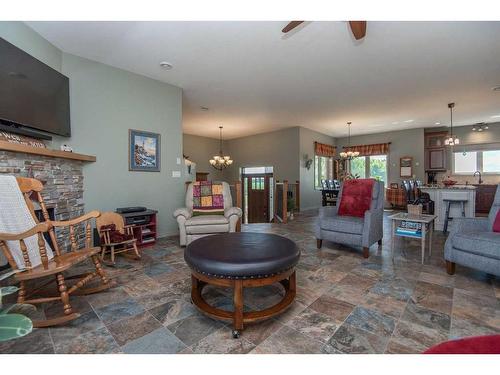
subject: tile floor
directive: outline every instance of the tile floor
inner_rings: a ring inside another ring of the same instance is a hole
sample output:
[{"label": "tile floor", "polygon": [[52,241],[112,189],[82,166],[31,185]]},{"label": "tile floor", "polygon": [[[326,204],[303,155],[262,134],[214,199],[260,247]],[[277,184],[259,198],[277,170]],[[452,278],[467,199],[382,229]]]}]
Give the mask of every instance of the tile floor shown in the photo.
[{"label": "tile floor", "polygon": [[[289,310],[277,318],[247,327],[239,340],[232,339],[230,327],[220,322],[212,320],[199,313],[190,302],[190,272],[183,260],[183,249],[177,246],[177,238],[162,239],[155,247],[145,250],[141,261],[126,260],[120,257],[115,267],[106,267],[108,274],[118,282],[118,286],[106,292],[72,299],[72,304],[81,314],[80,318],[64,326],[35,330],[24,338],[0,344],[0,353],[379,353],[418,353],[435,344],[451,338],[500,332],[500,280],[458,265],[456,275],[450,276],[445,273],[442,251],[445,238],[440,232],[434,237],[432,258],[420,265],[420,243],[415,240],[398,239],[398,249],[405,248],[406,257],[397,251],[394,264],[389,255],[390,233],[386,232],[382,248],[372,247],[369,259],[362,259],[361,250],[324,241],[322,250],[317,250],[313,230],[317,212],[299,214],[290,224],[256,224],[244,226],[243,230],[274,233],[286,236],[299,244],[303,253],[297,269],[298,294],[295,302]],[[275,286],[245,290],[246,309],[262,308],[276,302],[282,289]],[[230,290],[206,288],[206,299],[220,308],[231,309]],[[59,305],[47,304],[38,309],[37,315],[50,317],[59,314]],[[389,231],[390,226],[386,218],[385,228]]]}]

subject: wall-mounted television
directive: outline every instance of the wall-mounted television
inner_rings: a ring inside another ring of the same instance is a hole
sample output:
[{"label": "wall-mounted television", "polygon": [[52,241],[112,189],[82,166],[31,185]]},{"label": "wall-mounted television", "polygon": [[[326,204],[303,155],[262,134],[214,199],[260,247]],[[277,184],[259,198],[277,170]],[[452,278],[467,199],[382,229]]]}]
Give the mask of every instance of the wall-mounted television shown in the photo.
[{"label": "wall-mounted television", "polygon": [[70,121],[69,81],[67,77],[18,48],[0,37],[0,118],[3,124],[15,124],[49,133],[69,137],[71,134]]}]

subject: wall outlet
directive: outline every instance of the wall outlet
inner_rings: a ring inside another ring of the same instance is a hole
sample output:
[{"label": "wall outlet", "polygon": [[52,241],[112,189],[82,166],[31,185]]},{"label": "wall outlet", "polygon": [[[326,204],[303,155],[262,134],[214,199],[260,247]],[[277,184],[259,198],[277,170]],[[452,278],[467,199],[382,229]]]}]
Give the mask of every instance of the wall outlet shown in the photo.
[{"label": "wall outlet", "polygon": [[181,176],[181,172],[179,171],[172,171],[172,177],[175,178],[180,178]]},{"label": "wall outlet", "polygon": [[177,165],[180,165],[181,164],[181,160],[178,156],[176,160]]}]

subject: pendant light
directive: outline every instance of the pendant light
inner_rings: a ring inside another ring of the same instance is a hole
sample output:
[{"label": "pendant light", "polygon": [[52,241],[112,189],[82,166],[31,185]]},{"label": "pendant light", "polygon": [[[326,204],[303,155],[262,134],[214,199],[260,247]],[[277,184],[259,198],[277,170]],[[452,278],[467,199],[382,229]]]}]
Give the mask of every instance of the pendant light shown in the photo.
[{"label": "pendant light", "polygon": [[357,151],[351,151],[350,148],[351,144],[350,140],[351,132],[351,122],[347,122],[348,128],[348,146],[347,151],[343,151],[339,153],[340,158],[346,160],[351,160],[354,158],[358,157],[360,153]]},{"label": "pendant light", "polygon": [[218,170],[222,170],[230,166],[233,162],[229,155],[224,155],[222,149],[222,145],[223,141],[222,136],[222,131],[223,127],[219,125],[220,133],[220,143],[219,154],[214,156],[213,159],[210,159],[209,162],[212,166],[213,167]]},{"label": "pendant light", "polygon": [[460,142],[458,137],[453,135],[453,109],[455,105],[455,103],[450,103],[449,102],[448,107],[450,110],[450,135],[446,140],[445,138],[444,144],[447,145],[451,146],[458,145]]}]

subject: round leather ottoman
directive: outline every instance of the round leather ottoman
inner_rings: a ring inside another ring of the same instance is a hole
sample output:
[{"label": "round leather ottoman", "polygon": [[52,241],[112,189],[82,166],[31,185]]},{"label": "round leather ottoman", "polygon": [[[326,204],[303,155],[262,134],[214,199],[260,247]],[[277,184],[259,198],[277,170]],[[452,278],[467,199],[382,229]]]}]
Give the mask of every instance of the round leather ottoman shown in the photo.
[{"label": "round leather ottoman", "polygon": [[[296,293],[295,267],[300,257],[300,251],[294,242],[284,237],[272,234],[241,232],[207,236],[194,241],[186,248],[184,257],[192,272],[192,289],[191,293],[192,301],[202,312],[213,318],[233,322],[233,337],[238,338],[245,324],[264,320],[280,314],[288,308],[294,300]],[[259,287],[279,283],[285,288],[285,294],[283,299],[275,305],[260,311],[243,312],[243,287]],[[219,309],[208,304],[202,297],[202,289],[206,284],[234,288],[233,297],[234,311],[229,311]]]}]

